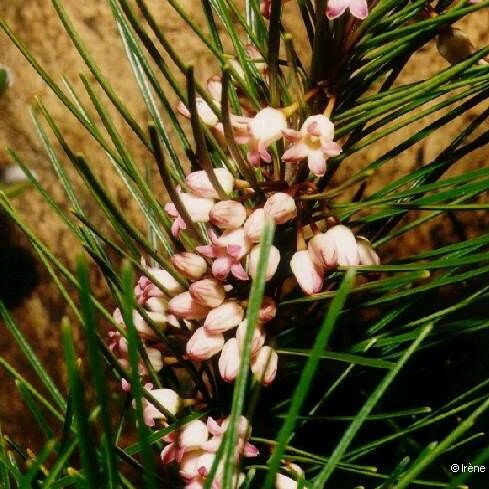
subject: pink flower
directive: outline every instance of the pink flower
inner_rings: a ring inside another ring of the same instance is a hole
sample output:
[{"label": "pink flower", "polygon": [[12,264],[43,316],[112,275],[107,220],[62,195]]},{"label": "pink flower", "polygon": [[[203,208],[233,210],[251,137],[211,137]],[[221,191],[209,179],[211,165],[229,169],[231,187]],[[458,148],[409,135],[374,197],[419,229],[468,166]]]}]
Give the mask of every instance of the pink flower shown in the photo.
[{"label": "pink flower", "polygon": [[308,166],[311,172],[317,176],[323,176],[326,169],[326,161],[328,157],[336,156],[340,154],[342,150],[338,143],[333,141],[334,135],[334,126],[327,116],[321,115],[309,116],[303,124],[300,131],[288,130],[284,132],[285,137],[295,143],[282,155],[282,160],[288,162],[298,162],[305,158],[308,158]]},{"label": "pink flower", "polygon": [[[265,280],[268,281],[272,279],[275,274],[280,261],[280,252],[276,247],[272,245],[270,251],[267,264],[267,268],[265,274]],[[260,246],[256,245],[251,251],[248,258],[248,272],[251,277],[254,278],[256,277],[258,270],[258,266],[260,251]]]},{"label": "pink flower", "polygon": [[[260,325],[257,325],[253,330],[253,335],[251,343],[251,355],[254,356],[264,344],[265,340],[265,335]],[[239,325],[236,331],[236,338],[239,351],[243,350],[247,324],[247,320],[243,320]]]},{"label": "pink flower", "polygon": [[[132,316],[133,323],[137,331],[139,336],[144,339],[149,339],[153,340],[158,338],[156,334],[151,327],[150,328],[139,312],[134,309]],[[114,320],[121,326],[125,328],[125,326],[121,311],[118,309],[116,309],[113,314]]]},{"label": "pink flower", "polygon": [[378,255],[367,238],[359,236],[356,238],[357,244],[357,248],[359,259],[360,265],[380,265],[380,259]]},{"label": "pink flower", "polygon": [[253,211],[247,219],[244,224],[244,230],[246,238],[252,243],[257,243],[259,242],[265,226],[265,222],[266,218],[264,208],[260,208]]},{"label": "pink flower", "polygon": [[235,301],[231,300],[225,302],[221,305],[211,310],[208,314],[204,323],[204,328],[210,333],[222,333],[237,326],[242,320],[244,316],[244,308]]},{"label": "pink flower", "polygon": [[167,213],[173,221],[171,228],[172,235],[176,238],[180,237],[179,236],[181,231],[187,228],[186,222],[184,220],[180,215],[173,202],[168,202],[170,203],[165,204],[164,208]]},{"label": "pink flower", "polygon": [[[153,389],[153,384],[146,384],[144,387],[156,400],[163,407],[169,412],[174,415],[177,413],[180,405],[180,398],[178,394],[171,389]],[[162,413],[152,404],[148,401],[144,399],[143,408],[144,423],[148,426],[155,426],[155,419],[161,419],[166,420],[166,416]]]},{"label": "pink flower", "polygon": [[296,278],[299,285],[308,296],[321,291],[323,285],[323,270],[314,264],[308,251],[305,250],[296,252],[292,257],[291,262],[291,269]]},{"label": "pink flower", "polygon": [[341,224],[332,227],[324,233],[316,235],[309,241],[308,248],[311,258],[317,266],[326,269],[338,266],[353,266],[359,264],[359,257],[357,243],[354,235],[349,228]]},{"label": "pink flower", "polygon": [[[186,177],[186,183],[191,192],[197,196],[203,198],[218,198],[218,193],[214,188],[205,170],[192,172]],[[217,180],[226,194],[228,194],[232,192],[234,185],[234,177],[226,168],[222,167],[223,168],[215,168],[214,172]]]},{"label": "pink flower", "polygon": [[179,293],[183,291],[183,287],[170,273],[163,269],[155,268],[148,268],[147,271],[151,278],[145,276],[141,276],[138,281],[135,290],[136,297],[139,304],[144,305],[147,300],[152,297],[163,297],[164,293],[156,284],[152,282],[153,279],[163,286],[165,291],[172,295]]},{"label": "pink flower", "polygon": [[241,260],[249,251],[250,245],[249,241],[245,238],[243,227],[236,230],[226,231],[219,237],[210,230],[212,244],[200,246],[196,248],[198,252],[204,256],[215,259],[212,265],[212,273],[215,278],[222,281],[226,279],[230,273],[239,280],[245,281],[250,279],[248,275],[241,264]]},{"label": "pink flower", "polygon": [[[265,18],[269,19],[271,14],[271,0],[261,0],[260,3],[260,12]],[[290,0],[283,0],[283,3],[285,3],[289,1]]]},{"label": "pink flower", "polygon": [[[196,102],[197,112],[199,117],[203,124],[211,128],[216,126],[219,122],[218,117],[207,103],[202,97],[196,97]],[[176,109],[179,114],[189,119],[191,118],[191,114],[187,107],[184,103],[180,101],[177,106]]]},{"label": "pink flower", "polygon": [[224,288],[217,280],[211,279],[204,279],[193,283],[190,287],[189,292],[195,300],[204,306],[209,307],[216,307],[222,304],[225,298],[226,293]]},{"label": "pink flower", "polygon": [[161,327],[165,327],[168,325],[178,328],[180,326],[178,321],[175,316],[167,313],[167,305],[163,298],[159,297],[151,297],[145,302],[144,306],[147,312],[149,318],[156,324]]},{"label": "pink flower", "polygon": [[275,142],[282,138],[282,133],[286,130],[287,126],[286,118],[283,112],[279,110],[270,107],[266,107],[257,113],[248,123],[248,131],[247,138],[242,138],[242,143],[249,143],[250,149],[248,156],[248,161],[254,166],[259,166],[261,159],[269,164],[272,160],[271,154],[266,149]]},{"label": "pink flower", "polygon": [[295,218],[297,214],[297,209],[294,198],[287,194],[288,193],[276,192],[265,201],[264,210],[265,215],[271,217],[278,224],[283,224]]},{"label": "pink flower", "polygon": [[328,0],[328,3],[326,13],[328,19],[335,19],[339,17],[349,8],[351,14],[355,17],[362,20],[368,16],[368,5],[366,0]]},{"label": "pink flower", "polygon": [[226,201],[221,201],[215,204],[210,213],[210,221],[215,225],[221,229],[227,230],[231,230],[239,228],[242,226],[246,218],[246,209],[241,203],[231,200],[224,200]]},{"label": "pink flower", "polygon": [[192,298],[190,292],[186,291],[176,296],[169,301],[168,306],[169,312],[177,317],[188,320],[194,320],[203,319],[207,314],[209,310],[208,308],[200,304]]},{"label": "pink flower", "polygon": [[161,352],[161,351],[156,348],[145,346],[144,346],[149,362],[151,366],[157,374],[161,369],[162,369],[164,364],[163,360],[163,356]]},{"label": "pink flower", "polygon": [[237,376],[239,371],[240,361],[240,356],[237,342],[236,338],[231,338],[224,344],[218,363],[219,371],[222,378],[226,382],[233,382]]},{"label": "pink flower", "polygon": [[271,297],[265,296],[263,299],[259,313],[259,321],[263,324],[268,322],[275,318],[277,309],[275,301]]},{"label": "pink flower", "polygon": [[195,361],[202,361],[210,358],[221,351],[224,345],[224,338],[222,334],[216,333],[210,333],[204,328],[200,326],[194,333],[187,343],[186,346],[186,351],[189,358]]},{"label": "pink flower", "polygon": [[199,280],[206,273],[207,269],[207,264],[204,258],[200,255],[188,252],[182,252],[176,254],[172,256],[172,262],[177,270],[183,275],[191,280]]},{"label": "pink flower", "polygon": [[251,369],[256,379],[265,386],[270,385],[275,379],[277,370],[278,356],[271,346],[263,346],[252,359],[251,364]]}]

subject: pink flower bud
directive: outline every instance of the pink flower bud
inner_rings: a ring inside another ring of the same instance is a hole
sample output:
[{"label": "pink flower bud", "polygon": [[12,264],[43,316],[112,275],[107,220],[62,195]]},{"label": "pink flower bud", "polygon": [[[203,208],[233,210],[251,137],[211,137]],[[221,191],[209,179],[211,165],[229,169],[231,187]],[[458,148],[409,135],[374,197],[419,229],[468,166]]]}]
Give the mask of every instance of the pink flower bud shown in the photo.
[{"label": "pink flower bud", "polygon": [[[265,335],[260,325],[257,325],[254,329],[251,344],[251,355],[254,356],[260,349],[264,345],[265,341]],[[236,331],[236,338],[240,353],[243,349],[247,325],[247,320],[243,320],[239,325]]]},{"label": "pink flower bud", "polygon": [[206,424],[200,420],[193,420],[183,426],[182,430],[176,433],[175,434],[176,443],[187,451],[198,449],[208,440],[209,434]]},{"label": "pink flower bud", "polygon": [[356,18],[361,20],[365,19],[368,15],[368,5],[367,0],[328,0],[326,15],[328,19],[335,19],[339,17],[344,13],[347,8],[349,9],[352,16]]},{"label": "pink flower bud", "polygon": [[265,296],[263,299],[259,313],[259,321],[263,324],[268,322],[275,318],[277,309],[275,301],[271,297]]},{"label": "pink flower bud", "polygon": [[[209,127],[214,127],[218,124],[219,120],[214,112],[204,99],[197,97],[196,100],[196,104],[197,112],[203,124]],[[177,112],[178,112],[185,117],[190,119],[191,115],[187,107],[183,102],[179,102],[176,108]]]},{"label": "pink flower bud", "polygon": [[264,211],[266,215],[274,219],[277,224],[283,224],[295,218],[297,214],[297,210],[295,200],[288,194],[280,192],[277,192],[267,199],[264,206]]},{"label": "pink flower bud", "polygon": [[[152,389],[152,384],[147,384],[145,387],[156,400],[169,412],[174,415],[177,413],[180,405],[180,398],[178,394],[171,389]],[[143,411],[144,421],[147,426],[155,426],[155,419],[161,419],[166,420],[166,416],[162,413],[152,404],[146,400],[144,402],[144,407]]]},{"label": "pink flower bud", "polygon": [[204,328],[211,333],[222,333],[237,326],[242,321],[244,314],[244,308],[236,302],[231,300],[225,302],[221,305],[211,310],[208,314],[204,323]]},{"label": "pink flower bud", "polygon": [[204,258],[197,254],[187,252],[176,253],[172,258],[172,261],[176,269],[186,277],[192,280],[198,280],[206,273],[207,269],[207,264]]},{"label": "pink flower bud", "polygon": [[[219,196],[217,192],[214,188],[205,170],[200,171],[196,171],[189,174],[186,178],[186,184],[193,194],[200,197],[213,198],[218,198]],[[217,180],[226,194],[229,194],[234,189],[234,177],[226,168],[222,167],[223,168],[215,168],[214,170]]]},{"label": "pink flower bud", "polygon": [[323,286],[323,271],[314,264],[308,251],[304,249],[303,251],[299,251],[294,254],[291,259],[291,269],[296,278],[299,285],[307,295],[311,295],[320,291]]},{"label": "pink flower bud", "polygon": [[[134,310],[132,316],[133,323],[137,331],[139,336],[144,339],[156,339],[157,337],[154,331],[148,326],[146,322],[143,318],[138,311]],[[126,326],[124,322],[122,314],[120,309],[116,309],[113,314],[114,320],[120,325],[125,328]]]},{"label": "pink flower bud", "polygon": [[154,370],[158,372],[162,369],[164,364],[163,360],[163,356],[161,352],[157,349],[152,347],[147,347],[145,346],[146,353],[148,357],[149,362]]},{"label": "pink flower bud", "polygon": [[278,489],[297,489],[298,485],[297,481],[296,481],[289,477],[285,475],[278,473],[277,472],[276,479],[276,483],[275,488]]},{"label": "pink flower bud", "polygon": [[[275,274],[277,268],[280,261],[280,252],[276,247],[272,245],[270,249],[265,277],[265,280],[268,281],[272,279]],[[258,271],[258,267],[260,251],[260,246],[256,245],[251,251],[248,258],[248,267],[247,271],[252,278],[256,277]]]},{"label": "pink flower bud", "polygon": [[188,320],[194,320],[203,319],[207,314],[209,310],[208,308],[200,304],[192,298],[190,292],[186,291],[176,296],[169,301],[168,305],[168,309],[170,313],[180,318]]},{"label": "pink flower bud", "polygon": [[270,385],[275,379],[277,370],[278,356],[274,349],[268,346],[263,346],[252,359],[251,364],[251,369],[257,380],[261,383],[266,386]]},{"label": "pink flower bud", "polygon": [[380,259],[378,255],[372,246],[369,240],[363,237],[358,236],[356,239],[357,243],[357,248],[359,259],[360,265],[380,265]]},{"label": "pink flower bud", "polygon": [[252,212],[253,213],[249,216],[244,224],[245,235],[248,240],[253,243],[257,243],[259,242],[264,229],[266,217],[265,212],[263,208],[259,208]]},{"label": "pink flower bud", "polygon": [[190,293],[195,300],[204,306],[209,307],[216,307],[222,304],[225,298],[226,293],[224,288],[217,280],[211,279],[203,279],[192,284],[189,289]]},{"label": "pink flower bud", "polygon": [[218,363],[219,371],[223,380],[226,382],[233,382],[237,376],[239,371],[240,361],[240,356],[237,343],[236,338],[231,338],[224,344]]},{"label": "pink flower bud", "polygon": [[166,290],[169,294],[174,295],[183,291],[183,287],[169,272],[163,269],[155,268],[148,268],[148,274],[150,275],[160,283]]},{"label": "pink flower bud", "polygon": [[180,192],[179,195],[183,205],[184,206],[193,222],[204,222],[204,223],[209,221],[209,214],[214,204],[214,200],[209,198],[200,197],[189,193]]},{"label": "pink flower bud", "polygon": [[199,327],[194,333],[187,343],[186,346],[186,351],[189,358],[195,361],[202,361],[210,358],[221,351],[224,345],[224,336],[218,333],[214,334],[209,333],[204,327]]},{"label": "pink flower bud", "polygon": [[348,227],[340,224],[328,229],[325,234],[332,244],[334,251],[336,265],[343,266],[354,266],[359,264],[359,258],[356,239],[354,235]]},{"label": "pink flower bud", "polygon": [[224,200],[226,201],[221,201],[215,204],[210,213],[210,221],[215,225],[221,229],[236,229],[243,225],[246,218],[246,209],[241,203],[231,200]]}]

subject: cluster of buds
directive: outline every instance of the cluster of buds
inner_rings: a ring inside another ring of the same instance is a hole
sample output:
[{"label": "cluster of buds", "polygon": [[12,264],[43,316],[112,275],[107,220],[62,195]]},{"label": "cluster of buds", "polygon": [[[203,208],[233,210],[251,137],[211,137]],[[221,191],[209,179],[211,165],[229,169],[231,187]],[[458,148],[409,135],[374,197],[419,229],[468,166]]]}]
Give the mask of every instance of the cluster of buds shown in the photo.
[{"label": "cluster of buds", "polygon": [[[209,416],[206,421],[198,420],[191,421],[178,430],[163,438],[167,444],[161,452],[161,459],[164,464],[178,463],[179,473],[185,483],[185,489],[202,489],[212,467],[226,430],[229,424],[229,419],[216,420]],[[251,428],[247,419],[241,415],[238,428],[238,441],[234,455],[234,462],[236,469],[234,476],[235,480],[233,487],[239,487],[244,479],[244,475],[238,468],[242,457],[256,457],[259,453],[258,449],[248,441],[251,434]],[[222,463],[217,467],[212,483],[212,489],[221,489],[223,471],[224,467]]]}]

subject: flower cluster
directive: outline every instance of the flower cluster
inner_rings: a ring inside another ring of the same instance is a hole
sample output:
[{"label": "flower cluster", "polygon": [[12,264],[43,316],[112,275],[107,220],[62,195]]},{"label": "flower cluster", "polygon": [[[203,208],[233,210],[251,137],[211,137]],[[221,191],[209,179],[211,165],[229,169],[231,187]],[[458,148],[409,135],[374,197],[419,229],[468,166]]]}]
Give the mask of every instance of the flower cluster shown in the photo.
[{"label": "flower cluster", "polygon": [[[179,474],[185,482],[185,489],[202,489],[214,462],[217,453],[229,424],[229,419],[216,420],[209,416],[206,421],[198,420],[191,421],[178,430],[163,438],[166,444],[161,453],[161,459],[164,464],[177,463],[179,468]],[[238,428],[238,441],[235,451],[235,466],[239,467],[240,460],[244,457],[256,457],[259,453],[258,449],[248,441],[251,433],[251,428],[247,419],[241,415]],[[220,464],[213,479],[212,489],[221,489],[222,474],[224,467]],[[232,486],[239,486],[244,479],[244,474],[237,469],[234,478],[239,483]]]}]

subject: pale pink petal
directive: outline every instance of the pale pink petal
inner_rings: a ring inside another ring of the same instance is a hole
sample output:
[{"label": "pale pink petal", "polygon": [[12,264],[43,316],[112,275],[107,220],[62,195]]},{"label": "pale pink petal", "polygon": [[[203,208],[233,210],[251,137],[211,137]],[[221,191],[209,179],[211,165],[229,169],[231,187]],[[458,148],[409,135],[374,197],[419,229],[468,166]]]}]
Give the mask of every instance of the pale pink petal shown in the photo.
[{"label": "pale pink petal", "polygon": [[328,19],[335,19],[339,17],[343,14],[350,3],[350,0],[328,0],[327,10],[326,11],[326,15]]},{"label": "pale pink petal", "polygon": [[271,163],[272,159],[272,157],[270,153],[268,151],[265,145],[265,144],[260,142],[259,146],[258,147],[259,154],[261,159],[267,163]]},{"label": "pale pink petal", "polygon": [[298,143],[293,145],[285,151],[282,157],[282,160],[288,162],[297,162],[305,158],[308,154],[309,150],[306,144]]},{"label": "pale pink petal", "polygon": [[201,245],[196,247],[196,251],[200,254],[206,257],[211,258],[215,258],[217,255],[215,246],[211,245]]},{"label": "pale pink petal", "polygon": [[368,15],[368,8],[367,1],[365,0],[350,0],[350,11],[353,16],[359,19],[365,19]]},{"label": "pale pink petal", "polygon": [[299,131],[291,129],[286,129],[282,131],[283,135],[288,141],[295,142],[300,141],[302,137],[302,133]]},{"label": "pale pink petal", "polygon": [[256,150],[248,152],[247,157],[248,162],[253,166],[255,167],[260,166],[260,153]]},{"label": "pale pink petal", "polygon": [[231,272],[233,276],[239,280],[243,281],[247,281],[249,280],[249,276],[241,264],[241,263],[238,262],[231,265]]},{"label": "pale pink petal", "polygon": [[326,170],[326,160],[324,155],[321,150],[316,150],[314,151],[310,151],[308,155],[308,166],[310,170],[315,176],[322,177]]},{"label": "pale pink petal", "polygon": [[338,143],[334,142],[328,142],[322,146],[322,150],[325,155],[329,157],[333,157],[337,156],[342,153],[342,148]]},{"label": "pale pink petal", "polygon": [[248,442],[246,442],[244,446],[244,456],[247,457],[254,457],[258,456],[260,452],[256,446]]},{"label": "pale pink petal", "polygon": [[225,280],[227,277],[231,269],[231,259],[228,257],[220,257],[215,260],[212,265],[212,273],[215,278],[219,280]]},{"label": "pale pink petal", "polygon": [[219,436],[223,434],[224,430],[221,426],[215,419],[210,416],[209,416],[207,420],[207,427],[210,434],[214,436]]}]

